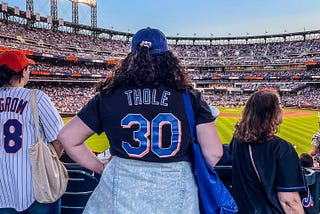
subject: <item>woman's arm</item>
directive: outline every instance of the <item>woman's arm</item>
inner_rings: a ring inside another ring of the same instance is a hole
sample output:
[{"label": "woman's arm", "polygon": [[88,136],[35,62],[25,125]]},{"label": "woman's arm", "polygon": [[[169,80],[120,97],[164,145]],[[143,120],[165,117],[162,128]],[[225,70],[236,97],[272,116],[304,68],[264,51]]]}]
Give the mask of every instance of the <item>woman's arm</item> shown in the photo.
[{"label": "woman's arm", "polygon": [[57,140],[56,140],[52,142],[51,142],[59,158],[60,158],[63,152],[63,148],[64,149],[61,143]]},{"label": "woman's arm", "polygon": [[72,159],[81,165],[86,168],[94,171],[100,174],[102,173],[105,165],[105,163],[99,160],[96,155],[92,153],[84,142],[88,138],[95,133],[77,116],[76,116],[71,120],[63,127],[58,136],[58,141],[60,141],[64,148],[67,153],[70,157]]},{"label": "woman's arm", "polygon": [[318,152],[318,146],[312,145],[312,149],[310,153],[311,156],[315,156]]},{"label": "woman's arm", "polygon": [[222,156],[223,154],[223,149],[221,141],[217,132],[216,127],[214,122],[210,122],[212,123],[206,123],[197,125],[196,130],[197,128],[197,139],[199,144],[201,148],[202,153],[207,163],[213,167],[215,166]]},{"label": "woman's arm", "polygon": [[278,198],[281,205],[281,206],[286,214],[304,214],[304,211],[302,206],[300,197],[298,192],[278,192]]}]

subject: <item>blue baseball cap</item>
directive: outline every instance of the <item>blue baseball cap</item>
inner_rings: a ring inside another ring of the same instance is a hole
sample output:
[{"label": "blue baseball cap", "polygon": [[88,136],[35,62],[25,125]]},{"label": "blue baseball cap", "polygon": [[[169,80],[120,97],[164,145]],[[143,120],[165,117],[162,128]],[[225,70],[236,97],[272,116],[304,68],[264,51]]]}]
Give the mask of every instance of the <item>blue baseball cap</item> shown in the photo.
[{"label": "blue baseball cap", "polygon": [[151,43],[150,52],[152,54],[159,54],[165,52],[169,50],[166,38],[164,33],[157,29],[149,28],[150,27],[142,29],[135,33],[132,39],[131,49],[131,53],[135,53],[138,45],[142,42],[147,42]]}]

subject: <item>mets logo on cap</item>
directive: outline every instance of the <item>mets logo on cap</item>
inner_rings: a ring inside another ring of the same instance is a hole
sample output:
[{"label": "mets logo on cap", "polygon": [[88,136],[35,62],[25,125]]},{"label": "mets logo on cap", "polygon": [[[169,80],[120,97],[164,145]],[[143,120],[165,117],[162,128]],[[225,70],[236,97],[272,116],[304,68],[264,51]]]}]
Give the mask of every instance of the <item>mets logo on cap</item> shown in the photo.
[{"label": "mets logo on cap", "polygon": [[132,37],[131,53],[135,53],[137,49],[137,46],[142,42],[148,43],[150,47],[150,53],[153,54],[159,54],[165,52],[169,50],[166,37],[164,33],[157,29],[149,28],[149,27],[140,30],[134,34],[133,39]]}]

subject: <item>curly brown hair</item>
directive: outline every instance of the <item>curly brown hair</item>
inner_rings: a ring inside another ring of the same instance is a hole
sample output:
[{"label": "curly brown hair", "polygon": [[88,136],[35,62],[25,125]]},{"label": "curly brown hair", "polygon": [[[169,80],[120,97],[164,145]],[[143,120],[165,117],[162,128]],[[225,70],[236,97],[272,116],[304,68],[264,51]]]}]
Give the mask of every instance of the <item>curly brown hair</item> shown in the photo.
[{"label": "curly brown hair", "polygon": [[140,87],[144,85],[151,85],[156,87],[162,84],[171,88],[182,91],[186,89],[193,89],[192,83],[184,68],[181,65],[179,60],[170,50],[160,54],[149,54],[149,47],[142,47],[138,46],[136,54],[129,53],[126,58],[122,61],[121,66],[115,69],[111,78],[97,84],[96,89],[97,92],[104,90],[109,94],[113,93],[115,89],[122,85],[131,86],[135,86]]},{"label": "curly brown hair", "polygon": [[254,143],[260,143],[272,138],[278,132],[281,121],[282,111],[281,106],[280,99],[277,93],[273,91],[267,90],[262,90],[264,91],[259,91],[252,94],[246,103],[245,107],[242,113],[242,117],[239,122],[235,126],[235,131],[234,136],[239,142]]}]

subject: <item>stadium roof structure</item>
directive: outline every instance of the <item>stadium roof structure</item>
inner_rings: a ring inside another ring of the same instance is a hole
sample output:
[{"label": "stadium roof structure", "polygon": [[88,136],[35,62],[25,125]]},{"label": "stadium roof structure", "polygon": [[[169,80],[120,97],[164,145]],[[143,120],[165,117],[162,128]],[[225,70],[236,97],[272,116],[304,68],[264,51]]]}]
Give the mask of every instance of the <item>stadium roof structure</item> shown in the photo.
[{"label": "stadium roof structure", "polygon": [[[304,41],[310,39],[320,38],[320,29],[318,30],[306,31],[289,33],[275,34],[255,35],[249,35],[237,37],[232,35],[221,37],[191,37],[171,36],[167,37],[169,44],[196,45],[201,45],[205,44],[210,45],[238,44],[244,44],[267,43],[281,42],[294,41]],[[80,33],[81,35],[81,30],[92,33],[92,35],[98,35],[106,36],[112,39],[129,40],[133,37],[133,33],[117,31],[112,29],[108,29],[96,27],[65,21],[64,20],[64,24],[57,30],[67,31],[68,28],[72,30],[77,29],[76,33]],[[0,12],[6,15],[0,18],[4,19],[13,19],[17,22],[16,18],[20,18],[29,21],[26,17],[26,11],[20,11],[19,15],[15,15],[15,9],[9,6],[7,12],[1,11]],[[80,3],[88,5],[93,7],[96,6],[96,0],[68,0],[75,3]],[[31,18],[32,24],[43,23],[47,23],[47,17],[40,16],[40,21],[36,21],[36,15],[32,13]],[[59,20],[52,20],[52,25],[59,26]],[[3,2],[0,5],[2,6]]]},{"label": "stadium roof structure", "polygon": [[83,4],[84,4],[94,7],[96,6],[96,0],[69,0],[72,2]]}]

